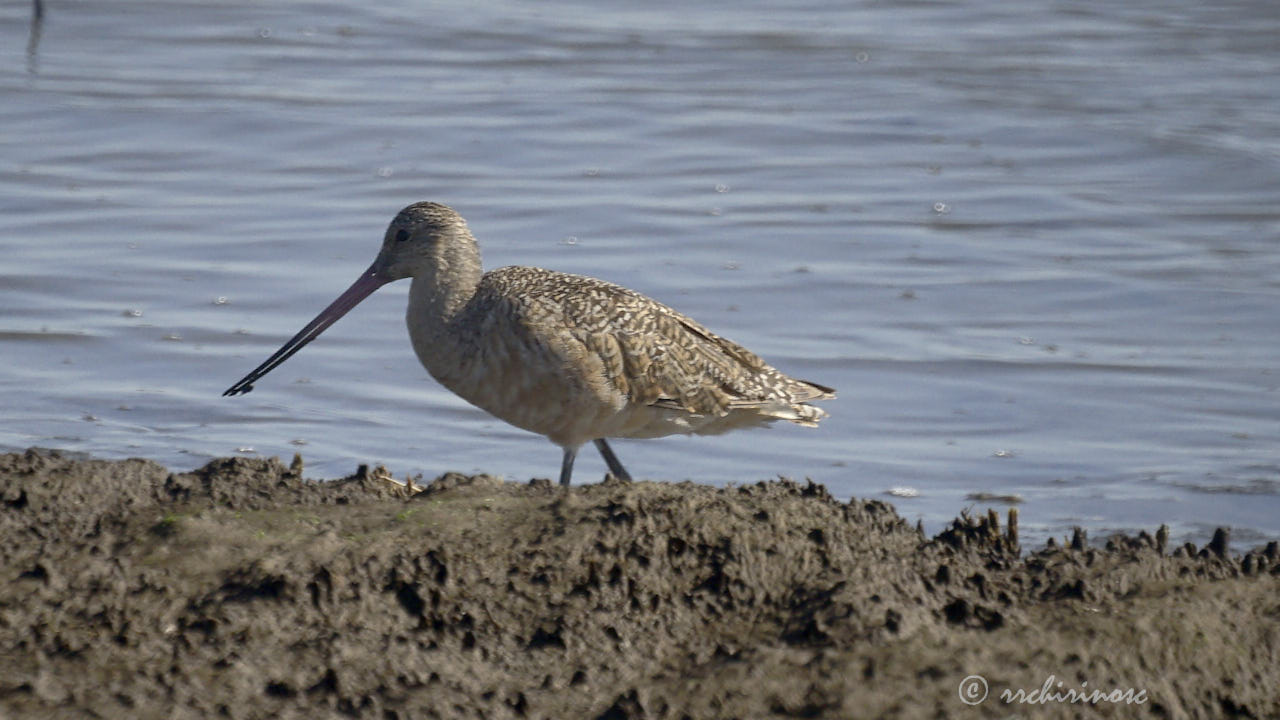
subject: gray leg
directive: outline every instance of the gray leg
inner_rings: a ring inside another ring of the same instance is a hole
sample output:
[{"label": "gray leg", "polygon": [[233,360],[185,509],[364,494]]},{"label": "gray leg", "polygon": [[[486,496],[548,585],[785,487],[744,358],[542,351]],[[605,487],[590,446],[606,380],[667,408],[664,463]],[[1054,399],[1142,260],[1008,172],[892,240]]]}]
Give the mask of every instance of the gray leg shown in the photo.
[{"label": "gray leg", "polygon": [[609,470],[617,479],[631,482],[632,478],[620,462],[604,438],[594,440],[594,443],[608,466]]},{"label": "gray leg", "polygon": [[561,473],[560,478],[560,485],[565,486],[570,485],[571,476],[578,447],[564,447]]}]

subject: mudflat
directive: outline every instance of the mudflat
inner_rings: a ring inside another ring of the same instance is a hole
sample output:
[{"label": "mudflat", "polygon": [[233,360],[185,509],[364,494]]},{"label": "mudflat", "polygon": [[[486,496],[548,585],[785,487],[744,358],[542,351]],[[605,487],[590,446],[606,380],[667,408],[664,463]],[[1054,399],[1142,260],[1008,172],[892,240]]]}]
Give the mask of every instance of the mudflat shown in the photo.
[{"label": "mudflat", "polygon": [[879,500],[841,502],[812,482],[773,481],[720,489],[691,483],[613,482],[562,489],[545,480],[519,483],[450,474],[417,488],[393,481],[379,469],[324,483],[304,479],[301,461],[220,458],[195,471],[177,474],[147,460],[77,460],[35,450],[0,456],[0,718],[763,718],[1137,717],[1164,718],[1280,717],[1280,548],[1232,549],[1224,532],[1205,548],[1169,547],[1166,531],[1089,543],[1081,536],[1034,550],[1020,549],[1015,526],[993,514],[960,518],[938,536],[927,537]]}]

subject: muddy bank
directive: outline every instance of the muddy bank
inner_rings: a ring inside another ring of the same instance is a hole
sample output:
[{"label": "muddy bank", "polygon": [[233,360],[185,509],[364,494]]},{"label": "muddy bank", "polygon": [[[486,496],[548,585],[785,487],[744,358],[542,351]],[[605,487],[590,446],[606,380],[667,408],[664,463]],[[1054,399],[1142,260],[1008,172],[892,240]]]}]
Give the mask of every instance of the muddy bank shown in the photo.
[{"label": "muddy bank", "polygon": [[[1019,553],[1015,534],[991,519],[959,520],[943,534],[927,539],[880,501],[837,502],[819,485],[777,481],[721,490],[687,483],[613,483],[562,490],[545,481],[523,484],[449,474],[416,493],[371,471],[319,484],[275,460],[221,459],[191,473],[172,473],[150,461],[78,461],[31,452],[0,456],[0,717],[262,718],[367,717],[375,718],[1066,717],[1280,717],[1280,553],[1275,545],[1239,554],[1225,546],[1166,548],[1163,534],[1113,539],[1105,549],[1081,542]],[[961,701],[962,679],[982,675],[989,696],[974,707]],[[1067,702],[1093,691],[1093,702]]]}]

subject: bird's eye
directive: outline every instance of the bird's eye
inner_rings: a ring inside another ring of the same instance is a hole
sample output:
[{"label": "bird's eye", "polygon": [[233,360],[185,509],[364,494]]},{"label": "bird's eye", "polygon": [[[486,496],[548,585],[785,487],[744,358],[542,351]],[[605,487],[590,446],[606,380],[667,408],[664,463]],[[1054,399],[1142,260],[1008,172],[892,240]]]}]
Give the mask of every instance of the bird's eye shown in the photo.
[{"label": "bird's eye", "polygon": [[407,240],[409,236],[409,234],[405,229],[401,229],[397,231],[395,238],[397,242],[403,242]]}]

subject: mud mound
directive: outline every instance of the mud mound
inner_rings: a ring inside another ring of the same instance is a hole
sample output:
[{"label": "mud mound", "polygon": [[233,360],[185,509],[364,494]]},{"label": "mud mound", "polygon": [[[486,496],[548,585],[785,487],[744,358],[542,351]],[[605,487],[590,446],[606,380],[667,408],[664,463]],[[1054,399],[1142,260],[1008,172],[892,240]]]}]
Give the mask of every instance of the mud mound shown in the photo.
[{"label": "mud mound", "polygon": [[[1208,548],[1167,550],[1164,535],[1112,539],[1105,548],[1075,541],[1021,556],[1014,528],[1001,529],[995,517],[962,518],[936,538],[926,538],[880,501],[837,502],[820,485],[782,481],[719,489],[687,483],[608,483],[562,490],[545,481],[520,484],[449,474],[418,492],[365,469],[339,481],[315,483],[275,460],[221,459],[191,473],[174,474],[149,461],[78,461],[31,451],[0,457],[0,717],[363,717],[610,718],[1035,716],[1170,717],[1280,717],[1280,554],[1275,545],[1233,557],[1224,535]],[[961,700],[961,680],[979,674],[991,692],[976,710]],[[1076,703],[1049,695],[1097,689],[1117,697]]]}]

